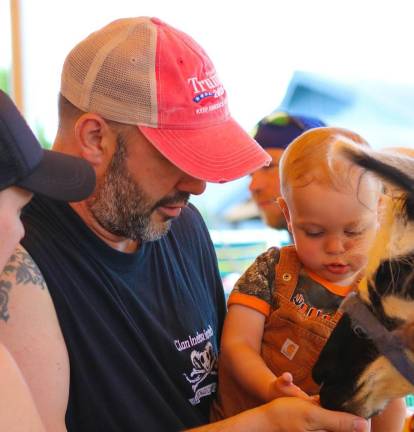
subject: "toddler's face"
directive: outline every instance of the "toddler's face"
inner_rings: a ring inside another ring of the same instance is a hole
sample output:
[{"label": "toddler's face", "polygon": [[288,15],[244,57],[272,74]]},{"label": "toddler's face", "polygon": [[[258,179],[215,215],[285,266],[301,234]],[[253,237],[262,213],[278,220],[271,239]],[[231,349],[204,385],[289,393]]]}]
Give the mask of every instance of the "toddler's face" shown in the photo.
[{"label": "toddler's face", "polygon": [[379,196],[372,179],[362,179],[360,184],[355,177],[355,187],[342,191],[336,190],[330,186],[313,182],[303,187],[292,187],[287,200],[288,210],[287,215],[288,225],[293,235],[298,255],[305,268],[312,271],[323,278],[335,284],[342,285],[350,285],[367,264],[369,250],[374,240],[378,225]]}]

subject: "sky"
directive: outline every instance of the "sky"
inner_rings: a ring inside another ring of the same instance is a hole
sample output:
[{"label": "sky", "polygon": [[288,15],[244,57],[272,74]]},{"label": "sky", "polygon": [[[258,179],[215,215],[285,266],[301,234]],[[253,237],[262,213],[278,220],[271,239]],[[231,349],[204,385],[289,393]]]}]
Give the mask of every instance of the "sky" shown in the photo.
[{"label": "sky", "polygon": [[[49,139],[53,140],[57,122],[56,108],[61,68],[66,55],[75,44],[93,31],[117,18],[142,15],[155,16],[188,33],[203,46],[213,61],[228,94],[231,113],[246,130],[250,131],[258,120],[272,111],[280,104],[292,74],[297,70],[323,74],[336,80],[370,80],[414,85],[414,58],[412,54],[414,35],[410,0],[377,1],[369,0],[259,0],[239,2],[218,0],[199,2],[192,0],[111,1],[103,0],[73,0],[69,1],[39,0],[21,0],[23,25],[24,82],[26,117],[34,129],[41,125]],[[0,68],[10,64],[10,53],[8,41],[8,0],[0,0]],[[226,186],[219,186],[221,192]],[[218,187],[212,185],[210,191]]]}]

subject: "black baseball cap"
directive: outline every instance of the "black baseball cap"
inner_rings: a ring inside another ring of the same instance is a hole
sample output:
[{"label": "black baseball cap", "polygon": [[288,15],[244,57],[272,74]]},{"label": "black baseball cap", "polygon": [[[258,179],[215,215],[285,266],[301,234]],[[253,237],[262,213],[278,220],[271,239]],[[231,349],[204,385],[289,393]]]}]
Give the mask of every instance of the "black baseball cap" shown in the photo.
[{"label": "black baseball cap", "polygon": [[95,187],[95,174],[88,162],[80,158],[53,151],[43,149],[17,108],[7,94],[0,90],[0,191],[14,185],[57,200],[68,201],[79,201],[89,196]]}]

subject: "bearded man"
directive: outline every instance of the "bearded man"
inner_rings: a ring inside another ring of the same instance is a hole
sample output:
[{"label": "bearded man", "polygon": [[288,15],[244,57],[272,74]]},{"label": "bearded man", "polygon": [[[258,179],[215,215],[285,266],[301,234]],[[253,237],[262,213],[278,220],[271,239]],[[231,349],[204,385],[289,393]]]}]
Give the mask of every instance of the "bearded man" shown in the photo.
[{"label": "bearded man", "polygon": [[[230,116],[227,106],[227,96],[212,63],[202,48],[187,35],[156,18],[138,17],[117,20],[95,32],[79,43],[67,56],[62,73],[58,130],[54,150],[83,158],[91,164],[96,174],[96,188],[89,198],[70,205],[39,197],[33,199],[23,217],[27,234],[0,279],[7,322],[0,322],[0,338],[14,355],[27,381],[46,429],[55,432],[178,431],[208,423],[210,405],[215,396],[217,384],[217,358],[225,310],[224,297],[215,255],[207,228],[197,210],[188,202],[190,195],[203,193],[207,181],[222,182],[244,176],[269,162],[270,158]],[[345,421],[350,431],[356,417],[326,411],[307,401],[282,400],[214,426],[201,426],[201,430],[251,430],[255,424],[263,431],[290,431],[293,410],[301,430],[328,422],[342,432]]]}]

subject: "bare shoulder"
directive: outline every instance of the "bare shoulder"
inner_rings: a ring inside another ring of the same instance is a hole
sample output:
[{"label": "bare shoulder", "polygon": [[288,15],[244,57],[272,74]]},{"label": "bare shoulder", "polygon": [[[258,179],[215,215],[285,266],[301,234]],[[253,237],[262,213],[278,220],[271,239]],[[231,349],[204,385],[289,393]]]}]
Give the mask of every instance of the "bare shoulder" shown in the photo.
[{"label": "bare shoulder", "polygon": [[26,250],[20,244],[12,255],[0,276],[0,340],[12,354],[29,386],[43,421],[47,429],[57,431],[64,430],[64,417],[67,405],[69,386],[69,362],[66,346],[60,328],[53,302],[44,279],[38,267]]},{"label": "bare shoulder", "polygon": [[28,387],[21,373],[14,360],[4,346],[0,343],[0,380],[1,384],[0,395],[1,400],[0,409],[0,428],[9,432],[27,431],[34,432],[45,432],[38,412],[36,408]]}]

